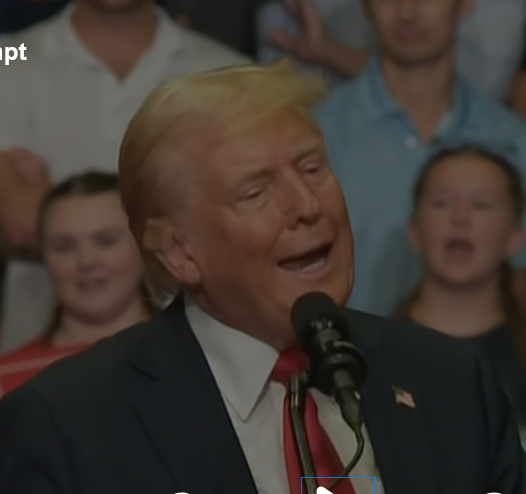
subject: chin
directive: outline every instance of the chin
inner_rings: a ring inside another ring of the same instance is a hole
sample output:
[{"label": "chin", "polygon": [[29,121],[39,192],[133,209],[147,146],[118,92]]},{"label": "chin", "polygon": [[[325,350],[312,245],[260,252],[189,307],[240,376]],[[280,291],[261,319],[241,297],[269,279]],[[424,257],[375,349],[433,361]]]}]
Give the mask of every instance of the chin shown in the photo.
[{"label": "chin", "polygon": [[485,276],[478,273],[457,273],[446,274],[438,277],[440,284],[448,290],[455,292],[469,291],[479,286],[486,278]]},{"label": "chin", "polygon": [[420,50],[393,50],[391,53],[391,57],[399,66],[407,68],[419,67],[434,61],[436,57],[435,54],[428,51]]},{"label": "chin", "polygon": [[109,315],[115,311],[113,306],[109,306],[106,302],[102,303],[98,303],[85,303],[79,311],[82,315],[82,316],[88,320],[98,321],[107,319]]}]

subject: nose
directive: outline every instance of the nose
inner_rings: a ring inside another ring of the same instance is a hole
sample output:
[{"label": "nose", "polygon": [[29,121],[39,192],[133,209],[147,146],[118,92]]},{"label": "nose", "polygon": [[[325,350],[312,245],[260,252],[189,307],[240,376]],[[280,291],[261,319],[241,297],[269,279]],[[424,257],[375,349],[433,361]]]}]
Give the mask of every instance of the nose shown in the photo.
[{"label": "nose", "polygon": [[464,226],[469,223],[471,215],[471,210],[470,205],[466,202],[462,201],[458,201],[453,204],[451,212],[451,220],[454,225]]},{"label": "nose", "polygon": [[398,14],[401,19],[411,19],[416,11],[416,4],[421,0],[398,0],[397,10]]},{"label": "nose", "polygon": [[320,202],[313,188],[305,179],[301,174],[294,170],[286,173],[284,184],[281,191],[280,200],[281,209],[287,219],[287,224],[290,229],[294,229],[302,224],[306,225],[315,224],[320,218],[322,214],[322,210]]},{"label": "nose", "polygon": [[77,263],[79,268],[86,270],[90,268],[94,265],[96,260],[96,256],[95,249],[88,245],[78,246],[77,253]]}]

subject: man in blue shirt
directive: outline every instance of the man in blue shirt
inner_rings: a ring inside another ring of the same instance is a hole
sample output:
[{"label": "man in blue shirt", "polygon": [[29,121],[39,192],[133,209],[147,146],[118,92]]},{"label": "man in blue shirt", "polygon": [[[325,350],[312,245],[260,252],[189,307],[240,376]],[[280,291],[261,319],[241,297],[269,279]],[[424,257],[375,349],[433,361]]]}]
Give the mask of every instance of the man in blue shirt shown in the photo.
[{"label": "man in blue shirt", "polygon": [[[288,53],[316,68],[321,66],[330,73],[339,76],[335,81],[337,85],[344,78],[354,77],[362,70],[367,61],[367,54],[376,52],[377,39],[364,9],[365,0],[270,0],[258,10],[257,21],[259,44],[259,61],[270,62]],[[507,100],[515,73],[519,66],[526,26],[526,2],[522,0],[476,0],[471,13],[459,24],[456,45],[456,65],[461,75],[480,91],[498,101]]]},{"label": "man in blue shirt", "polygon": [[319,110],[318,116],[326,136],[333,166],[344,188],[356,241],[356,285],[350,302],[353,307],[381,314],[391,314],[400,300],[416,280],[419,268],[406,239],[405,229],[410,211],[411,191],[420,169],[431,151],[440,141],[467,140],[506,150],[526,173],[526,123],[507,110],[481,95],[454,74],[454,49],[458,21],[469,12],[471,2],[467,0],[364,0],[380,41],[380,59],[372,59],[361,75],[335,92]]}]

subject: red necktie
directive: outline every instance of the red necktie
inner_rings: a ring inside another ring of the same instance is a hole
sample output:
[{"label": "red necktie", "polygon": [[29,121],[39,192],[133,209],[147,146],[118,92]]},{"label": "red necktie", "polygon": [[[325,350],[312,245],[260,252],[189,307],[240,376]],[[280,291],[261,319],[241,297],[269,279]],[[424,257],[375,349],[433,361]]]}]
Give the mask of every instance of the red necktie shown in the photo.
[{"label": "red necktie", "polygon": [[[281,383],[287,387],[287,394],[285,400],[283,414],[284,444],[287,472],[291,494],[301,494],[301,466],[295,442],[290,411],[290,396],[288,392],[288,385],[291,378],[295,375],[300,374],[306,369],[307,360],[304,354],[298,349],[292,349],[281,354],[273,370],[272,379]],[[304,421],[306,432],[317,477],[341,477],[344,467],[331,441],[318,419],[317,406],[310,392],[306,396]],[[350,480],[343,480],[331,491],[335,494],[356,494]],[[335,480],[330,478],[318,480],[318,485],[329,489]]]}]

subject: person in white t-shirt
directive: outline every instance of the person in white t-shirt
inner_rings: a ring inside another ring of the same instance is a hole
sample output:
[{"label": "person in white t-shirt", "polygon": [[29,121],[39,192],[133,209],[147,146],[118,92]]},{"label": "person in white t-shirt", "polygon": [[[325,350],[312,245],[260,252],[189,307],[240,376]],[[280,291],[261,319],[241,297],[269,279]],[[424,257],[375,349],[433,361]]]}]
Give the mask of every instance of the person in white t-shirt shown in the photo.
[{"label": "person in white t-shirt", "polygon": [[57,16],[13,36],[9,42],[16,46],[25,43],[27,60],[0,67],[0,219],[1,245],[9,260],[7,272],[0,352],[4,352],[15,348],[38,334],[46,323],[53,298],[44,268],[32,259],[37,257],[36,221],[39,204],[50,184],[87,169],[100,168],[110,171],[116,170],[119,146],[125,127],[148,93],[167,78],[247,62],[246,58],[210,39],[176,25],[149,0],[76,0]]}]

